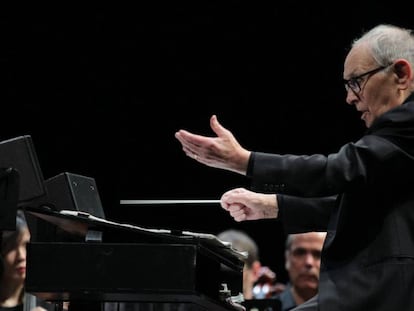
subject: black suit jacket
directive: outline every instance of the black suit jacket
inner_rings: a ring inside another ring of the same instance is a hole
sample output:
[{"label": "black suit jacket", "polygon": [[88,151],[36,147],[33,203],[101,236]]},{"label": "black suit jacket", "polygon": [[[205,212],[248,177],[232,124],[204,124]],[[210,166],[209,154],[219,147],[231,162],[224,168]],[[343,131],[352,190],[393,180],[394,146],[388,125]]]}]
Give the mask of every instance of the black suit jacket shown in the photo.
[{"label": "black suit jacket", "polygon": [[366,311],[414,310],[414,96],[410,96],[404,104],[384,114],[375,121],[363,137],[358,142],[345,144],[336,154],[303,156],[291,155],[277,155],[256,152],[252,154],[249,165],[248,174],[252,179],[253,189],[257,191],[282,193],[278,198],[281,219],[288,233],[308,231],[328,231],[322,254],[319,294],[319,306],[321,311],[329,310]]}]

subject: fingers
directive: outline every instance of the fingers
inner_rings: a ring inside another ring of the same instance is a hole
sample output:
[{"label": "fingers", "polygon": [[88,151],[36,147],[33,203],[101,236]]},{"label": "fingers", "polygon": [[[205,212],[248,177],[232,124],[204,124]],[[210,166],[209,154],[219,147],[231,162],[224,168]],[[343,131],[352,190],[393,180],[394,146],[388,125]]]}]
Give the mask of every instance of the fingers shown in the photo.
[{"label": "fingers", "polygon": [[186,150],[193,154],[198,154],[204,149],[211,144],[212,137],[208,137],[195,134],[189,132],[184,130],[179,130],[179,131],[175,133],[175,135],[176,139],[180,142],[183,147],[183,150],[186,151]]},{"label": "fingers", "polygon": [[198,137],[202,137],[201,136],[189,133],[189,132],[182,130],[181,130],[175,134],[175,136],[179,141],[182,145],[182,148],[184,152],[187,156],[196,160],[198,160],[199,159],[201,154],[200,147],[197,143],[197,141],[199,141]]},{"label": "fingers", "polygon": [[234,220],[239,222],[247,219],[247,207],[241,204],[230,204],[222,203],[222,207],[227,211],[229,212],[230,216],[234,218]]},{"label": "fingers", "polygon": [[196,136],[199,136],[188,131],[181,129],[174,133],[175,138],[185,147],[190,147],[196,145]]},{"label": "fingers", "polygon": [[[207,142],[208,138],[209,140],[211,138],[204,136],[191,133],[185,130],[180,130],[175,133],[176,140],[177,139],[184,145],[188,145],[190,144],[194,146],[198,146],[202,145]],[[216,115],[213,115],[210,119],[210,126],[212,129],[217,135],[217,136],[221,136],[225,135],[229,131],[223,127],[218,121]]]},{"label": "fingers", "polygon": [[230,215],[234,218],[234,220],[239,222],[247,219],[247,207],[246,207],[243,205],[233,205],[229,207],[229,211]]},{"label": "fingers", "polygon": [[200,160],[200,156],[196,153],[199,153],[193,149],[190,149],[185,146],[183,146],[183,150],[186,155],[187,156],[191,158],[196,160]]},{"label": "fingers", "polygon": [[249,191],[243,188],[235,188],[224,193],[221,198],[221,202],[224,204],[230,205],[236,203],[244,205],[247,203],[246,199],[248,198],[246,197],[249,192]]},{"label": "fingers", "polygon": [[196,146],[205,145],[203,144],[209,143],[207,142],[213,138],[211,137],[205,136],[192,133],[185,130],[180,130],[175,133],[175,137],[182,143],[185,143],[190,144]]},{"label": "fingers", "polygon": [[240,194],[243,194],[246,190],[243,188],[237,188],[226,192],[222,196],[220,201],[222,208],[229,212],[229,213],[234,219],[234,220],[239,222],[248,219],[248,207],[242,202]]}]

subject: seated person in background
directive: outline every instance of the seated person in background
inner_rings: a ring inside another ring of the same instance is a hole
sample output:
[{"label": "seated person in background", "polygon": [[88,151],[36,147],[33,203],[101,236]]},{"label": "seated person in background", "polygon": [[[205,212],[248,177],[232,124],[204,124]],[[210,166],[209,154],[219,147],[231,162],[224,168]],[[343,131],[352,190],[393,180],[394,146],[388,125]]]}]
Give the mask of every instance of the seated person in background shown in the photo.
[{"label": "seated person in background", "polygon": [[288,272],[289,277],[289,281],[285,290],[274,296],[282,302],[282,311],[290,310],[310,299],[318,293],[319,277],[321,253],[326,234],[325,232],[306,232],[308,233],[291,234],[287,236],[285,250],[285,267]]},{"label": "seated person in background", "polygon": [[[269,298],[272,295],[266,296],[273,290],[280,292],[284,289],[284,285],[280,283],[273,284],[276,278],[276,274],[267,267],[261,265],[259,256],[259,252],[257,244],[248,234],[242,231],[233,229],[229,229],[216,234],[219,240],[232,243],[232,248],[238,251],[247,252],[247,257],[243,271],[243,296],[245,300]],[[262,286],[258,282],[268,283],[271,284],[271,288]]]},{"label": "seated person in background", "polygon": [[24,283],[26,275],[26,245],[30,240],[31,236],[23,212],[19,209],[17,214],[15,231],[6,231],[2,232],[1,247],[1,252],[3,268],[3,272],[0,276],[0,311],[24,311],[22,310],[38,311],[55,310],[55,305],[50,303],[37,301],[36,297],[25,292],[24,287]]}]

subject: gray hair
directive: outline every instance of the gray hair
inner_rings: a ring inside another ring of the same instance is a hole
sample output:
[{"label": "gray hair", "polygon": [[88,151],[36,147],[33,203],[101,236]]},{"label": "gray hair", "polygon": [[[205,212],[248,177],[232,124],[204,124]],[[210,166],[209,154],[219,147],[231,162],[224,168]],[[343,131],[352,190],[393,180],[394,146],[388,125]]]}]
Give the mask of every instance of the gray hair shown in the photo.
[{"label": "gray hair", "polygon": [[217,236],[221,241],[231,242],[234,249],[238,251],[247,252],[246,266],[251,267],[254,262],[259,260],[259,254],[258,247],[255,241],[246,233],[242,231],[233,229],[228,229],[218,234]]},{"label": "gray hair", "polygon": [[303,235],[305,235],[311,233],[317,233],[322,235],[326,235],[326,232],[322,231],[319,232],[315,231],[313,232],[306,232],[302,233],[288,234],[285,241],[285,251],[289,251],[290,250],[293,243],[296,237]]},{"label": "gray hair", "polygon": [[351,47],[362,44],[367,45],[372,54],[373,57],[378,64],[382,66],[390,65],[392,62],[399,58],[407,60],[413,68],[414,66],[414,38],[413,31],[410,29],[402,28],[397,26],[386,24],[381,24],[364,33],[360,38],[355,39],[352,43]]}]

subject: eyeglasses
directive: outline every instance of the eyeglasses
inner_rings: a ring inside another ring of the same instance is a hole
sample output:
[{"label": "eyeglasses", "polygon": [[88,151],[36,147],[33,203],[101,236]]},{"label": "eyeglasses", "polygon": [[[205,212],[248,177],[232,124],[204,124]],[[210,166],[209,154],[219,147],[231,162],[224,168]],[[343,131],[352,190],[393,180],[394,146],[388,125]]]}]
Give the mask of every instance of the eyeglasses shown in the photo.
[{"label": "eyeglasses", "polygon": [[368,78],[377,73],[385,69],[391,65],[386,65],[388,66],[381,66],[379,67],[352,78],[348,80],[344,80],[344,85],[347,92],[350,88],[354,93],[358,93],[361,92],[362,87],[361,86],[361,82],[363,81],[362,77],[368,76]]}]

